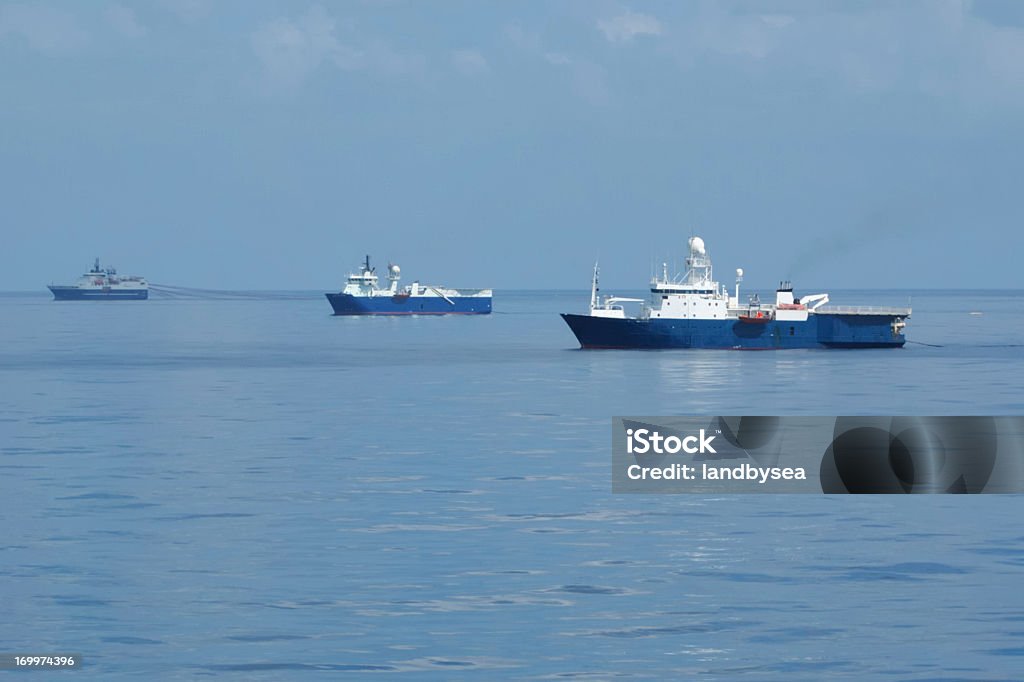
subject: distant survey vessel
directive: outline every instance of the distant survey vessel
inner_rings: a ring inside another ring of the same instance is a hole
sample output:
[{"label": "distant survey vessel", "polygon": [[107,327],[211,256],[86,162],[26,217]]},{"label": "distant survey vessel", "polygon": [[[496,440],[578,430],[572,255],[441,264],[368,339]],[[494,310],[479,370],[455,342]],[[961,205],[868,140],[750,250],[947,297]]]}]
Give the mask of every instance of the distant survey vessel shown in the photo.
[{"label": "distant survey vessel", "polygon": [[437,286],[423,285],[416,281],[399,289],[400,269],[398,265],[388,264],[389,287],[377,288],[378,278],[370,264],[370,259],[367,255],[359,274],[350,274],[343,290],[339,293],[327,293],[326,296],[336,315],[431,315],[454,314],[487,314],[491,313],[492,289],[454,289]]},{"label": "distant survey vessel", "polygon": [[583,348],[662,349],[713,348],[728,349],[873,348],[902,347],[905,343],[904,328],[911,308],[845,307],[822,307],[830,300],[827,293],[794,298],[791,282],[780,283],[774,304],[761,304],[756,294],[745,304],[740,304],[739,293],[743,270],[737,269],[735,296],[713,279],[711,261],[701,237],[690,237],[686,273],[682,276],[669,277],[667,265],[663,264],[661,277],[653,277],[650,285],[651,299],[649,305],[643,305],[637,317],[626,317],[623,303],[643,303],[643,299],[598,296],[598,266],[594,270],[589,314],[562,314]]},{"label": "distant survey vessel", "polygon": [[77,284],[62,286],[52,285],[48,286],[55,300],[147,300],[149,286],[145,278],[134,276],[119,276],[114,268],[101,269],[98,257],[92,269],[81,276]]}]

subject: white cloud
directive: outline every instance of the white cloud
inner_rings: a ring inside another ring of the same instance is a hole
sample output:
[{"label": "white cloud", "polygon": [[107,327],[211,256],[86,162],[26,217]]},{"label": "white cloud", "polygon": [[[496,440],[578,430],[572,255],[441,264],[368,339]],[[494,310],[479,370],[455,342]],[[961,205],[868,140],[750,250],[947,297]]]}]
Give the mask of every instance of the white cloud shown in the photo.
[{"label": "white cloud", "polygon": [[252,47],[263,66],[268,80],[277,85],[296,85],[324,63],[333,63],[341,69],[357,69],[363,56],[355,49],[340,43],[335,34],[335,22],[322,7],[315,6],[296,19],[280,18],[267,23],[252,34],[251,41]]},{"label": "white cloud", "polygon": [[555,50],[546,50],[537,31],[527,31],[516,24],[505,28],[505,35],[513,45],[524,53],[542,60],[556,69],[567,74],[573,93],[592,104],[599,105],[606,104],[610,99],[605,70],[598,64],[590,60]]},{"label": "white cloud", "polygon": [[138,20],[133,10],[120,4],[115,4],[108,7],[105,12],[105,16],[109,24],[120,34],[130,38],[139,38],[144,36],[149,31]]},{"label": "white cloud", "polygon": [[191,23],[199,20],[207,16],[211,10],[211,0],[161,0],[160,5],[177,16],[181,20],[187,23]]},{"label": "white cloud", "polygon": [[549,64],[556,65],[567,65],[572,63],[572,59],[568,55],[558,52],[544,52],[543,57]]},{"label": "white cloud", "polygon": [[609,42],[618,44],[631,42],[637,36],[649,35],[654,36],[661,35],[663,31],[661,22],[653,16],[630,11],[626,12],[613,18],[598,21],[597,26]]},{"label": "white cloud", "polygon": [[535,31],[528,31],[518,24],[514,24],[506,27],[504,31],[505,35],[511,43],[524,52],[534,53],[538,53],[542,51],[539,34]]},{"label": "white cloud", "polygon": [[478,50],[472,49],[455,50],[452,54],[452,60],[453,64],[458,71],[464,75],[471,76],[483,74],[489,71],[489,65],[486,59]]},{"label": "white cloud", "polygon": [[272,86],[296,87],[321,66],[331,66],[344,71],[368,70],[389,75],[398,75],[423,72],[425,61],[418,55],[396,51],[383,41],[375,39],[359,42],[339,39],[336,20],[320,6],[314,6],[296,19],[280,18],[266,23],[251,35],[251,45],[263,67],[265,77]]},{"label": "white cloud", "polygon": [[795,18],[791,16],[782,14],[769,14],[760,16],[761,21],[770,26],[776,28],[783,28],[792,24],[795,20]]},{"label": "white cloud", "polygon": [[89,36],[79,25],[74,16],[66,12],[43,6],[23,4],[11,4],[0,8],[0,39],[10,35],[20,36],[33,48],[45,53],[54,54],[72,51],[85,45],[89,40]]},{"label": "white cloud", "polygon": [[755,69],[759,79],[776,79],[790,87],[832,88],[866,96],[879,93],[922,94],[961,102],[966,110],[978,110],[983,103],[1024,105],[1024,25],[1024,21],[1007,21],[998,25],[974,13],[975,5],[954,0],[919,4],[894,2],[863,6],[794,11],[790,4],[786,13],[765,13],[761,4],[747,13],[723,3],[707,3],[672,25],[671,38],[663,41],[663,53],[671,56],[682,69],[698,71],[710,68]]}]

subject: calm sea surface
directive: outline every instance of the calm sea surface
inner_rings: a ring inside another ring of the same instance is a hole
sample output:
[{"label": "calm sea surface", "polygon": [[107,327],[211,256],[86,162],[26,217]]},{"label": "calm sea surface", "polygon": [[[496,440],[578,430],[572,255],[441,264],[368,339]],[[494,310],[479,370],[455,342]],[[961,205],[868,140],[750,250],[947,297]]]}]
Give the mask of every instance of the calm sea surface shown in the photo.
[{"label": "calm sea surface", "polygon": [[0,295],[0,651],[81,653],[84,662],[74,679],[309,678],[506,678],[767,679],[1018,680],[1024,678],[1024,497],[900,498],[882,497],[611,495],[609,417],[619,414],[1024,414],[1024,292],[834,292],[837,303],[903,304],[912,294],[914,310],[906,349],[859,351],[580,351],[557,312],[582,310],[587,292],[498,293],[492,316],[440,318],[337,318],[319,293],[248,300],[152,300],[142,303],[56,303],[43,294]]}]

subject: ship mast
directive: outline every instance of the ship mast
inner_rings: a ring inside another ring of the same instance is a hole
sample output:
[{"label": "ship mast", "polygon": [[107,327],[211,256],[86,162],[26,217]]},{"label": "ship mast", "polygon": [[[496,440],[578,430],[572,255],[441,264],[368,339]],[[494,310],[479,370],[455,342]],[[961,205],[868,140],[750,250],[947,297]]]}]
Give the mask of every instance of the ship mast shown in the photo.
[{"label": "ship mast", "polygon": [[688,269],[687,278],[687,284],[692,285],[698,285],[708,283],[712,281],[712,266],[711,261],[706,251],[705,243],[701,237],[690,237],[688,241],[689,251],[689,256],[686,260]]}]

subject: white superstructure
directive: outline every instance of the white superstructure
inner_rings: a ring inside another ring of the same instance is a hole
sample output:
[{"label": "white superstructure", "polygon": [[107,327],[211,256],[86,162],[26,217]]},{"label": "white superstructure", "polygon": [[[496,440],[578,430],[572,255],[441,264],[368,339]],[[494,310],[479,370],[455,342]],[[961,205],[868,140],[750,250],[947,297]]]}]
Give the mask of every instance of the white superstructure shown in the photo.
[{"label": "white superstructure", "polygon": [[378,288],[379,279],[367,256],[359,273],[352,273],[348,275],[345,286],[341,293],[357,297],[425,297],[449,300],[455,297],[473,297],[490,298],[493,294],[492,289],[457,289],[433,285],[424,285],[417,281],[400,288],[401,268],[395,264],[388,264],[388,287]]},{"label": "white superstructure", "polygon": [[101,268],[99,258],[96,258],[91,270],[81,275],[74,288],[85,292],[89,291],[104,292],[131,291],[148,290],[149,285],[145,278],[138,276],[125,276],[119,275],[114,267]]},{"label": "white superstructure", "polygon": [[[651,300],[641,308],[639,319],[680,319],[725,320],[730,319],[757,322],[774,320],[787,321],[806,321],[809,315],[829,301],[828,294],[815,294],[798,299],[794,298],[792,286],[789,282],[780,283],[774,303],[761,303],[756,294],[746,303],[740,304],[740,285],[743,280],[743,268],[737,268],[734,292],[714,280],[712,262],[703,239],[697,236],[689,237],[685,273],[670,275],[667,263],[662,263],[660,274],[653,277],[650,283]],[[591,295],[590,316],[626,318],[623,303],[644,302],[640,299],[610,296],[603,298],[598,293],[598,267],[595,263]]]}]

